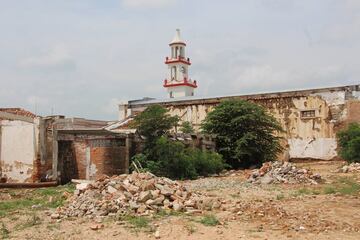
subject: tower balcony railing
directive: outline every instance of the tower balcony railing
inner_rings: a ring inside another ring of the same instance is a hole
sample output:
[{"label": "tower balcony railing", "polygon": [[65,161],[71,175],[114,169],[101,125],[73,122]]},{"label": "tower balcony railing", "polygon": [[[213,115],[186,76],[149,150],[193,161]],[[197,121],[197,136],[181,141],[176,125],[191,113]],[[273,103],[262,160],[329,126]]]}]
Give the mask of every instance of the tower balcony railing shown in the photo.
[{"label": "tower balcony railing", "polygon": [[181,62],[186,64],[191,65],[190,58],[187,58],[179,56],[176,58],[172,58],[166,57],[165,64],[173,63],[177,62]]},{"label": "tower balcony railing", "polygon": [[170,81],[167,79],[164,80],[164,82],[163,87],[167,87],[182,86],[187,86],[195,88],[197,88],[197,81],[195,80],[188,79],[185,77],[184,76],[183,80],[177,80],[173,79]]}]

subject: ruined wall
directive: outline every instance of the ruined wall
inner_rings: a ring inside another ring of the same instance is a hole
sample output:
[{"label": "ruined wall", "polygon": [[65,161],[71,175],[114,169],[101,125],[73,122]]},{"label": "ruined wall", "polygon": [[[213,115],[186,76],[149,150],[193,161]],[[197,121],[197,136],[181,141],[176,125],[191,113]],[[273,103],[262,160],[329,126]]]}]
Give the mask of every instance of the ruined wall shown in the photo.
[{"label": "ruined wall", "polygon": [[[180,117],[182,121],[188,121],[192,123],[195,129],[199,129],[201,123],[209,112],[218,104],[222,101],[228,99],[238,99],[249,100],[265,107],[281,124],[285,131],[282,135],[286,141],[284,144],[288,149],[290,158],[309,158],[329,160],[337,156],[337,151],[336,132],[344,126],[343,122],[360,121],[359,86],[355,85],[354,86],[314,90],[310,90],[265,94],[223,97],[219,98],[215,98],[175,101],[171,102],[167,101],[157,103],[162,105],[169,109],[171,115],[176,115]],[[144,104],[137,103],[129,106],[132,112],[139,112],[147,106],[154,103]]]},{"label": "ruined wall", "polygon": [[1,130],[1,136],[0,155],[1,167],[1,176],[7,179],[7,182],[32,182],[34,163],[37,156],[38,132],[37,124],[16,120],[0,120]]},{"label": "ruined wall", "polygon": [[[289,153],[291,158],[309,158],[324,159],[328,160],[333,158],[337,155],[336,150],[336,143],[335,134],[333,130],[334,122],[331,121],[331,114],[329,106],[326,101],[319,96],[303,96],[301,97],[296,97],[267,100],[263,100],[259,103],[265,106],[269,111],[281,124],[285,132],[283,135],[287,140],[289,147]],[[304,116],[305,113],[309,114]]]},{"label": "ruined wall", "polygon": [[72,179],[87,179],[91,180],[96,179],[104,175],[113,176],[111,175],[126,173],[128,170],[128,162],[129,158],[128,153],[128,146],[126,146],[126,139],[108,136],[100,136],[68,134],[60,134],[58,144],[59,147],[58,152],[58,168],[61,173],[60,175],[62,183],[66,183]]}]

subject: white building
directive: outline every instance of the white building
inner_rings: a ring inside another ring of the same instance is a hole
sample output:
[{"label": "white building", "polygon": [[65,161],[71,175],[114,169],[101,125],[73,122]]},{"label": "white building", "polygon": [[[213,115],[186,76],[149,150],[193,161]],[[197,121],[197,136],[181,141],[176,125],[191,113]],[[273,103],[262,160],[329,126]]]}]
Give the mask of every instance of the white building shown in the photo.
[{"label": "white building", "polygon": [[197,83],[195,80],[191,80],[188,75],[188,68],[191,64],[189,58],[186,58],[185,51],[186,43],[181,39],[180,35],[180,31],[178,28],[175,35],[173,39],[169,45],[171,49],[171,56],[166,58],[165,64],[169,65],[168,66],[168,77],[164,80],[164,84],[163,86],[167,89],[168,95],[171,98],[185,97],[190,96],[194,96],[194,89],[197,88]]}]

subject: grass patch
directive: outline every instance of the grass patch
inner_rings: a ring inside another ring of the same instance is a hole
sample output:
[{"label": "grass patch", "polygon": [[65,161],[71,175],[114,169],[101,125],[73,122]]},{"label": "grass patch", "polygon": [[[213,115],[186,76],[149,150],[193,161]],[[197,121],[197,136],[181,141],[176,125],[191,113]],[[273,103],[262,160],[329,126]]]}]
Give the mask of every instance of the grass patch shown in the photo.
[{"label": "grass patch", "polygon": [[335,194],[337,192],[335,188],[332,186],[325,186],[323,190],[324,194]]},{"label": "grass patch", "polygon": [[185,229],[188,233],[190,235],[196,232],[197,230],[194,224],[192,223],[186,223],[184,227]]},{"label": "grass patch", "polygon": [[10,232],[6,226],[3,222],[1,222],[0,227],[0,233],[1,239],[5,239],[9,238],[9,236]]},{"label": "grass patch", "polygon": [[240,198],[240,194],[236,193],[235,194],[231,194],[229,195],[233,198]]},{"label": "grass patch", "polygon": [[203,216],[200,220],[200,224],[201,223],[206,226],[215,226],[219,224],[219,220],[215,217],[217,216],[211,215],[207,215]]},{"label": "grass patch", "polygon": [[18,224],[15,228],[15,229],[20,230],[21,230],[32,227],[38,225],[40,225],[42,223],[41,219],[36,215],[34,214],[32,215],[23,223]]},{"label": "grass patch", "polygon": [[48,224],[46,227],[47,229],[51,231],[58,230],[60,229],[60,225],[58,224]]},{"label": "grass patch", "polygon": [[120,220],[122,220],[127,222],[132,226],[139,229],[142,228],[149,228],[150,221],[149,218],[141,216],[136,216],[127,215],[120,217],[119,221]]},{"label": "grass patch", "polygon": [[360,184],[353,179],[354,178],[346,177],[340,177],[342,178],[338,178],[333,184],[325,186],[323,190],[325,194],[333,194],[337,193],[343,195],[356,195],[360,193]]},{"label": "grass patch", "polygon": [[281,194],[276,195],[276,200],[281,200],[285,198],[284,194],[281,193]]},{"label": "grass patch", "polygon": [[171,210],[172,209],[167,210],[163,209],[160,209],[154,216],[154,218],[158,218],[172,216],[180,216],[184,214],[184,212]]},{"label": "grass patch", "polygon": [[66,199],[64,195],[63,196],[64,192],[73,193],[75,186],[71,184],[67,184],[67,185],[55,187],[43,188],[31,190],[26,190],[25,194],[23,190],[16,190],[12,191],[12,196],[14,199],[3,201],[0,202],[0,217],[3,217],[14,211],[23,210],[29,210],[34,205],[40,206],[40,209],[49,208],[56,208],[63,205]]},{"label": "grass patch", "polygon": [[311,195],[317,195],[321,194],[321,191],[318,190],[320,189],[301,188],[299,189],[294,193],[293,192],[293,196],[298,197],[296,196]]}]

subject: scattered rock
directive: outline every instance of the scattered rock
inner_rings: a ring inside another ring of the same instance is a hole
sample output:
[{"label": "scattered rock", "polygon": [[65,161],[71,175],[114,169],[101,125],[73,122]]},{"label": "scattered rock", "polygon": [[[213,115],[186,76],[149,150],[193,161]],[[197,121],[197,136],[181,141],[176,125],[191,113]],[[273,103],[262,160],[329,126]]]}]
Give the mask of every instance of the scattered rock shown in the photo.
[{"label": "scattered rock", "polygon": [[268,162],[264,163],[260,169],[254,169],[248,177],[248,182],[253,183],[265,184],[278,183],[288,183],[292,184],[301,183],[316,184],[321,180],[321,176],[318,174],[313,174],[310,170],[306,169],[299,169],[293,164],[289,162],[281,162],[278,161],[274,162]]},{"label": "scattered rock", "polygon": [[358,172],[360,172],[360,163],[350,163],[352,164],[345,165],[340,168],[337,172],[342,173]]},{"label": "scattered rock", "polygon": [[118,190],[115,188],[111,186],[108,186],[107,188],[107,192],[111,194],[116,193]]},{"label": "scattered rock", "polygon": [[91,225],[90,228],[90,229],[95,231],[103,228],[105,226],[102,224],[93,224],[95,225]]},{"label": "scattered rock", "polygon": [[50,218],[53,219],[59,219],[60,218],[60,214],[56,213],[54,213],[50,215]]},{"label": "scattered rock", "polygon": [[156,239],[160,239],[160,234],[159,230],[156,230],[154,235]]},{"label": "scattered rock", "polygon": [[82,191],[88,188],[89,184],[90,183],[81,183],[76,185],[76,190],[78,190]]}]

